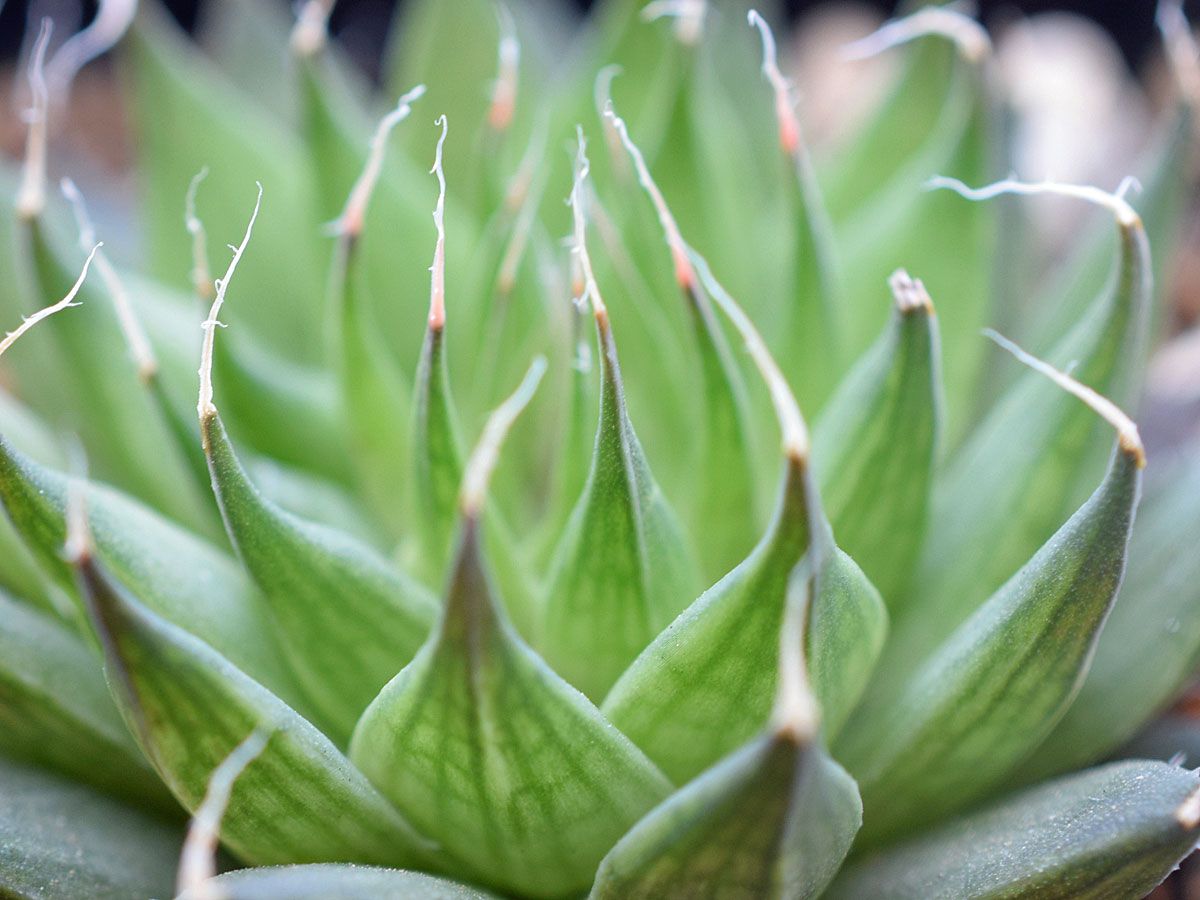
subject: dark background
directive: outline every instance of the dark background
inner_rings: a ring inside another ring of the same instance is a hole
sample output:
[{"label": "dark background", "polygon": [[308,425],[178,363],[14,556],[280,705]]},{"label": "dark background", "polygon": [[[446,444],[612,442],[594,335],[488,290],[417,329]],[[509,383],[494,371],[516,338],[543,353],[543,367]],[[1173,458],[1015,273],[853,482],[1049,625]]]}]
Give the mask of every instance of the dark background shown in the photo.
[{"label": "dark background", "polygon": [[[1115,37],[1131,67],[1137,70],[1156,43],[1154,23],[1155,0],[979,0],[978,4],[982,19],[1011,15],[1015,12],[1029,14],[1053,10],[1065,10],[1088,15]],[[384,21],[402,0],[340,0],[335,9],[332,26],[335,32],[350,22]],[[0,11],[0,58],[11,59],[16,53],[25,30],[26,11],[32,0],[9,0]],[[164,0],[186,26],[193,23],[204,0]],[[793,17],[819,4],[818,0],[786,0],[784,5]],[[1184,4],[1193,21],[1200,21],[1200,0],[1190,0]],[[888,13],[893,12],[898,3],[875,0],[870,4]],[[368,32],[377,36],[381,46],[385,29],[372,28]],[[82,4],[86,15],[90,16],[95,4],[86,0]],[[588,0],[565,0],[583,8],[589,5]],[[258,0],[263,3],[284,2],[288,0]]]}]

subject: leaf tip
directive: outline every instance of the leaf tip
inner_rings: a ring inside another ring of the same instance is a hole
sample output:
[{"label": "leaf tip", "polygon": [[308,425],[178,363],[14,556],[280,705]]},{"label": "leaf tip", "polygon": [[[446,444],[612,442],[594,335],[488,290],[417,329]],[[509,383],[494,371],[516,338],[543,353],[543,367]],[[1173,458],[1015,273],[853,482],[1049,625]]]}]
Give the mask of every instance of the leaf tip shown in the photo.
[{"label": "leaf tip", "polygon": [[980,64],[992,55],[992,42],[985,28],[973,18],[955,10],[938,6],[927,6],[906,17],[889,21],[874,32],[842,47],[842,58],[853,61],[871,58],[895,47],[925,36],[941,36],[953,42],[964,59],[973,64]]},{"label": "leaf tip", "polygon": [[328,40],[328,23],[335,0],[307,0],[298,6],[296,22],[291,33],[289,42],[292,52],[301,59],[313,58],[323,50]]},{"label": "leaf tip", "polygon": [[515,21],[511,11],[505,3],[497,2],[495,7],[500,29],[497,52],[497,76],[494,82],[487,120],[490,127],[497,132],[505,131],[513,121],[519,77],[520,47]]},{"label": "leaf tip", "polygon": [[897,309],[901,315],[909,315],[920,312],[927,314],[933,314],[934,308],[930,297],[922,281],[911,277],[905,269],[899,268],[893,272],[888,281],[894,300]]},{"label": "leaf tip", "polygon": [[1111,425],[1117,433],[1119,449],[1132,460],[1139,470],[1146,466],[1145,449],[1137,427],[1133,420],[1113,402],[1093,389],[1024,350],[1007,338],[990,328],[984,330],[984,334],[999,346],[1014,356],[1018,361],[1051,380],[1061,388],[1079,399]]},{"label": "leaf tip", "polygon": [[444,145],[448,134],[448,122],[447,117],[443,112],[434,123],[441,127],[441,133],[436,146],[435,157],[431,173],[436,175],[439,187],[439,193],[433,213],[433,219],[437,234],[433,261],[430,268],[431,276],[431,289],[428,326],[431,331],[441,331],[445,325],[445,238],[444,215],[446,184],[443,162]]},{"label": "leaf tip", "polygon": [[1175,818],[1181,827],[1189,831],[1193,830],[1200,826],[1200,785],[1196,785],[1175,810]]},{"label": "leaf tip", "polygon": [[795,112],[790,83],[783,75],[778,65],[776,43],[772,30],[763,16],[756,9],[750,9],[747,15],[748,24],[760,32],[762,51],[762,74],[772,88],[781,149],[789,156],[795,155],[800,149],[801,143],[799,122]]}]

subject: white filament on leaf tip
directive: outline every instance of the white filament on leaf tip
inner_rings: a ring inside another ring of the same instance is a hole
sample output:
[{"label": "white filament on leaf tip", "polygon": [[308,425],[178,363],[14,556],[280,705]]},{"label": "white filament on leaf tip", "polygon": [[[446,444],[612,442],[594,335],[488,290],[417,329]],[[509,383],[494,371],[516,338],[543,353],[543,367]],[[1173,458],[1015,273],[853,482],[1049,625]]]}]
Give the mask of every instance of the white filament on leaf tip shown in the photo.
[{"label": "white filament on leaf tip", "polygon": [[[119,275],[103,252],[95,251],[95,264],[113,303],[120,328],[128,345],[140,379],[145,382],[155,377],[159,368],[150,341],[135,312],[129,295]],[[72,206],[79,232],[79,243],[84,250],[97,245],[95,231],[82,194],[71,178],[63,178],[60,183],[61,192]]]},{"label": "white filament on leaf tip", "polygon": [[297,18],[290,37],[290,46],[293,53],[302,58],[314,56],[325,48],[328,37],[328,22],[336,0],[304,0],[297,7]]},{"label": "white filament on leaf tip", "polygon": [[65,100],[76,75],[86,64],[113,48],[130,28],[136,15],[138,4],[137,0],[100,0],[98,11],[91,24],[65,41],[46,65],[46,76],[51,96],[56,102]]},{"label": "white filament on leaf tip", "polygon": [[1011,178],[978,188],[971,188],[958,179],[942,176],[935,176],[926,182],[925,190],[949,189],[968,200],[981,201],[1008,194],[1017,195],[1052,195],[1080,199],[1110,210],[1114,215],[1118,224],[1125,228],[1142,228],[1141,218],[1125,198],[1126,193],[1141,188],[1136,178],[1129,176],[1123,179],[1116,192],[1109,192],[1095,186],[1060,183],[1050,180],[1034,183],[1024,182]]},{"label": "white filament on leaf tip", "polygon": [[688,290],[695,285],[695,276],[687,252],[687,248],[677,224],[661,192],[651,175],[640,150],[629,136],[625,122],[616,113],[610,99],[604,111],[605,118],[611,122],[634,163],[639,182],[649,195],[654,206],[674,263],[676,280],[683,289]]},{"label": "white filament on leaf tip", "polygon": [[430,268],[431,278],[431,291],[428,324],[432,330],[441,330],[445,324],[445,238],[444,213],[446,186],[443,163],[443,150],[448,131],[447,115],[442,114],[435,122],[443,128],[436,147],[434,164],[430,172],[436,175],[439,186],[439,194],[433,213],[433,219],[437,233],[433,262]]},{"label": "white filament on leaf tip", "polygon": [[45,74],[45,56],[54,25],[49,18],[42,18],[30,56],[27,71],[27,78],[31,96],[31,104],[24,114],[28,129],[22,179],[16,201],[16,211],[19,217],[27,221],[35,219],[43,211],[45,203],[45,191],[49,94]]},{"label": "white filament on leaf tip", "polygon": [[21,324],[14,330],[5,334],[4,338],[0,340],[0,356],[6,351],[24,334],[39,322],[60,311],[72,307],[82,305],[74,301],[85,280],[92,262],[103,245],[101,242],[93,247],[85,261],[80,274],[69,292],[59,301],[22,318]]},{"label": "white filament on leaf tip", "polygon": [[800,148],[801,143],[799,122],[795,111],[791,84],[783,75],[778,65],[776,43],[772,30],[766,21],[757,11],[752,9],[747,16],[750,25],[758,29],[761,37],[763,61],[761,71],[773,90],[776,116],[778,124],[780,144],[784,152],[793,156]]},{"label": "white filament on leaf tip", "polygon": [[459,505],[464,515],[472,518],[477,517],[483,506],[491,475],[497,463],[501,446],[516,419],[531,400],[547,368],[547,362],[544,356],[536,356],[516,390],[492,412],[485,424],[482,434],[465,467]]},{"label": "white filament on leaf tip", "polygon": [[199,186],[209,173],[209,167],[205,166],[192,177],[185,198],[185,211],[184,220],[186,229],[191,237],[192,261],[191,277],[194,289],[199,298],[207,301],[212,299],[214,290],[207,256],[207,238],[204,226],[196,212],[196,199]]},{"label": "white filament on leaf tip", "polygon": [[707,0],[653,0],[642,9],[641,16],[644,21],[654,21],[660,18],[668,17],[674,19],[674,32],[677,39],[688,45],[695,45],[701,38],[707,11]]},{"label": "white filament on leaf tip", "polygon": [[1200,50],[1183,8],[1181,0],[1160,0],[1156,13],[1156,24],[1162,35],[1170,66],[1187,103],[1194,108],[1200,107]]},{"label": "white filament on leaf tip", "polygon": [[203,420],[216,415],[217,411],[213,403],[212,369],[215,332],[218,326],[225,327],[217,319],[224,301],[228,285],[247,246],[255,223],[260,210],[263,190],[261,183],[256,182],[258,193],[253,211],[248,221],[242,240],[238,246],[229,245],[233,254],[225,274],[214,282],[214,299],[206,319],[201,326],[204,331],[200,367],[198,371],[200,379],[198,406],[199,417]]},{"label": "white filament on leaf tip", "polygon": [[596,281],[586,243],[586,213],[583,187],[590,171],[590,163],[586,154],[586,143],[581,126],[577,125],[577,151],[574,178],[569,201],[573,215],[574,237],[572,251],[582,285],[575,302],[581,308],[590,301],[594,315],[599,320],[607,320],[607,310]]},{"label": "white filament on leaf tip", "polygon": [[420,84],[398,98],[397,106],[380,120],[370,142],[368,157],[360,176],[353,185],[342,213],[335,225],[335,233],[348,238],[353,238],[361,234],[368,204],[382,170],[387,140],[392,130],[411,113],[411,105],[425,93],[425,86]]},{"label": "white filament on leaf tip", "polygon": [[515,108],[519,77],[520,46],[515,21],[509,8],[502,2],[497,2],[495,7],[500,31],[497,52],[497,76],[494,82],[487,123],[496,131],[503,131],[511,124]]},{"label": "white filament on leaf tip", "polygon": [[809,452],[808,430],[795,395],[757,328],[741,307],[714,277],[705,259],[692,249],[691,259],[702,283],[710,296],[724,312],[741,336],[746,347],[768,389],[780,427],[785,455],[794,460],[806,460]]},{"label": "white filament on leaf tip", "polygon": [[1051,380],[1061,388],[1081,400],[1116,430],[1120,446],[1124,451],[1132,456],[1139,468],[1145,466],[1145,450],[1136,425],[1131,418],[1112,401],[1093,389],[1024,350],[1015,343],[989,327],[982,333],[1012,355],[1020,362]]},{"label": "white filament on leaf tip", "polygon": [[819,721],[819,709],[809,681],[803,650],[805,625],[810,598],[809,575],[808,566],[801,564],[794,569],[788,580],[784,618],[780,632],[779,678],[772,716],[772,726],[777,734],[785,735],[798,744],[808,743],[817,735]]},{"label": "white filament on leaf tip", "polygon": [[195,900],[222,900],[226,895],[211,882],[217,873],[215,854],[219,839],[221,822],[229,802],[234,784],[247,768],[265,749],[271,733],[259,727],[243,740],[212,772],[203,800],[192,818],[182,850],[177,878],[176,894],[188,893]]},{"label": "white filament on leaf tip", "polygon": [[871,34],[845,45],[842,49],[842,57],[849,60],[860,60],[870,58],[890,49],[921,37],[939,35],[953,41],[965,59],[973,63],[979,63],[991,56],[992,44],[988,33],[978,21],[956,10],[929,5],[906,17],[889,21]]}]

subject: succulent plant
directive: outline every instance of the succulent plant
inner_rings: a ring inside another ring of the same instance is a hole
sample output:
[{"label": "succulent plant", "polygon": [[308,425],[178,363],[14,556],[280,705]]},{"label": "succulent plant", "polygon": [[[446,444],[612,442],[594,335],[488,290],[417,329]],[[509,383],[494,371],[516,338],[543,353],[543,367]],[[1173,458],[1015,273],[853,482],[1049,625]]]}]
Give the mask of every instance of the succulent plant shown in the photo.
[{"label": "succulent plant", "polygon": [[[1151,461],[1129,415],[1164,322],[1162,284],[1188,192],[1199,59],[1178,5],[1159,9],[1179,88],[1138,163],[1141,191],[1005,179],[1013,122],[985,30],[963,14],[931,5],[887,24],[847,55],[895,57],[891,91],[837,152],[810,154],[766,19],[734,2],[607,0],[581,29],[550,3],[407,2],[383,82],[401,98],[391,111],[325,33],[332,0],[301,3],[294,27],[254,0],[214,1],[206,54],[155,5],[108,0],[94,24],[50,54],[47,24],[30,49],[25,166],[0,166],[8,198],[0,308],[18,326],[0,345],[0,895],[26,897],[333,897],[856,898],[1143,897],[1200,841],[1200,776],[1171,760],[1126,757],[1125,743],[1159,752],[1152,720],[1180,694],[1200,664],[1200,458]],[[91,222],[78,186],[46,191],[47,150],[75,71],[118,42],[135,130],[137,215]],[[1094,218],[1049,265],[1033,243],[1039,208],[1075,200]]]}]

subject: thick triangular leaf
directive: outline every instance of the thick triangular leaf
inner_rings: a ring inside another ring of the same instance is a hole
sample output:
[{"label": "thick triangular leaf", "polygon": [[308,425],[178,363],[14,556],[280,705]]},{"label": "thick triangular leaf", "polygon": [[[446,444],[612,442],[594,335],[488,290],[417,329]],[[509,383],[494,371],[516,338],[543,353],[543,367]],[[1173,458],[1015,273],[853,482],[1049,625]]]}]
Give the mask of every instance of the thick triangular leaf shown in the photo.
[{"label": "thick triangular leaf", "polygon": [[1005,896],[1070,900],[1144,897],[1192,851],[1200,834],[1194,808],[1199,784],[1196,774],[1164,763],[1138,761],[1119,763],[1077,774],[1027,791],[998,805],[953,822],[927,836],[859,861],[836,880],[827,896],[834,900],[857,900],[868,897],[884,900],[996,900]]},{"label": "thick triangular leaf", "polygon": [[110,689],[147,755],[177,798],[192,812],[202,803],[212,773],[246,735],[259,727],[271,735],[265,748],[238,778],[221,824],[221,839],[242,859],[259,865],[292,862],[363,862],[396,866],[432,864],[436,852],[321,733],[276,696],[203,642],[151,612],[110,577],[102,565],[85,550],[78,552],[75,563],[94,628],[104,647]]},{"label": "thick triangular leaf", "polygon": [[77,784],[0,758],[0,894],[33,900],[141,900],[150,896],[170,897],[182,836],[180,829]]},{"label": "thick triangular leaf", "polygon": [[1018,775],[1029,782],[1090,763],[1114,751],[1175,696],[1194,675],[1200,660],[1200,621],[1195,612],[1200,599],[1200,559],[1196,554],[1179,550],[1200,540],[1200,512],[1195,501],[1200,494],[1200,459],[1191,454],[1156,472],[1152,468],[1130,543],[1129,560],[1119,599],[1102,632],[1091,667],[1067,714]]},{"label": "thick triangular leaf", "polygon": [[0,594],[0,753],[54,770],[139,805],[166,811],[178,808],[135,744],[107,693],[98,659],[77,635],[59,623]]},{"label": "thick triangular leaf", "polygon": [[692,256],[713,297],[737,324],[770,386],[784,433],[784,466],[775,516],[751,555],[693,603],[637,658],[604,699],[604,712],[677,782],[691,778],[757,734],[769,711],[776,685],[779,633],[785,608],[787,582],[793,568],[815,544],[815,590],[808,640],[815,689],[833,734],[858,699],[882,644],[887,619],[880,597],[858,567],[835,546],[813,482],[803,421],[789,389],[754,327],[712,276],[701,256]]},{"label": "thick triangular leaf", "polygon": [[[280,655],[260,594],[231,558],[115,490],[93,485],[86,495],[99,554],[148,607],[185,630],[201,638],[273,690],[289,697],[294,693],[293,680]],[[0,437],[0,498],[19,534],[58,583],[75,594],[74,580],[60,553],[66,536],[65,512],[68,482],[66,476],[41,466],[14,450]]]},{"label": "thick triangular leaf", "polygon": [[556,671],[594,700],[600,700],[632,660],[669,624],[693,595],[694,568],[679,524],[652,476],[627,411],[614,338],[606,315],[596,317],[601,359],[600,417],[589,478],[560,542],[549,579],[538,646]]},{"label": "thick triangular leaf", "polygon": [[790,613],[781,629],[780,693],[767,731],[695,779],[654,809],[618,843],[601,864],[591,897],[598,898],[688,898],[701,897],[805,899],[819,895],[839,868],[862,821],[862,805],[852,778],[828,755],[816,730],[815,701],[803,675],[804,663],[798,652],[802,642],[802,607],[808,603],[808,591],[796,592],[793,585]]},{"label": "thick triangular leaf", "polygon": [[[939,474],[930,508],[928,537],[912,590],[894,624],[893,636],[881,662],[880,677],[895,687],[917,662],[936,646],[1037,550],[1079,500],[1075,490],[1082,477],[1097,478],[1089,463],[1097,422],[1090,412],[1035,372],[1024,372]],[[1139,358],[1149,295],[1149,259],[1144,230],[1136,214],[1118,200],[1116,206],[1121,253],[1114,279],[1072,331],[1056,347],[1048,360],[1061,367],[1071,366],[1072,376],[1102,394],[1127,397],[1133,361]],[[947,368],[947,382],[955,377]]]},{"label": "thick triangular leaf", "polygon": [[201,426],[215,490],[231,540],[244,565],[262,591],[273,614],[280,644],[322,728],[340,745],[345,745],[361,712],[382,687],[409,660],[426,639],[437,609],[431,594],[353,537],[293,516],[262,497],[241,466],[218,414],[202,417]]},{"label": "thick triangular leaf", "polygon": [[1122,440],[1105,479],[1093,495],[1021,569],[969,619],[906,681],[893,704],[854,720],[835,749],[839,758],[859,781],[866,810],[865,839],[875,841],[890,838],[966,806],[993,791],[1046,736],[1066,710],[1084,674],[1120,583],[1144,462],[1140,448]]},{"label": "thick triangular leaf", "polygon": [[843,381],[815,426],[813,457],[823,499],[840,545],[859,563],[890,605],[898,602],[914,568],[924,534],[928,501],[941,424],[940,347],[935,313],[923,285],[899,271],[891,278],[896,303],[891,322],[883,335]]},{"label": "thick triangular leaf", "polygon": [[225,873],[197,888],[179,895],[175,900],[204,900],[212,890],[226,900],[488,900],[494,896],[475,888],[416,872],[363,866],[328,864],[310,864],[297,866],[261,867]]},{"label": "thick triangular leaf", "polygon": [[480,511],[502,435],[532,391],[533,370],[517,393],[494,413],[467,471],[461,500],[462,522],[442,618],[423,650],[382,692],[363,715],[351,745],[351,757],[376,785],[456,859],[455,870],[473,880],[527,896],[554,897],[586,888],[602,856],[637,819],[671,790],[668,780],[582,695],[559,677],[515,634],[494,594],[480,543]]}]

